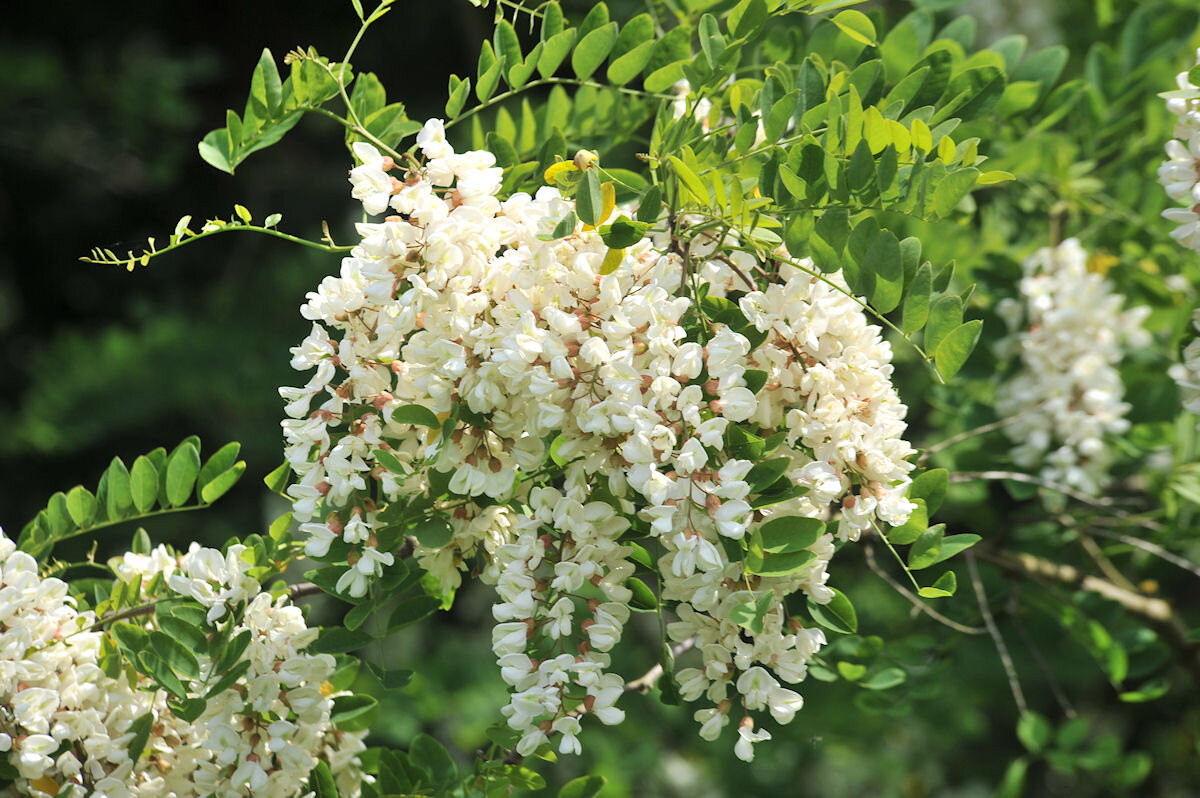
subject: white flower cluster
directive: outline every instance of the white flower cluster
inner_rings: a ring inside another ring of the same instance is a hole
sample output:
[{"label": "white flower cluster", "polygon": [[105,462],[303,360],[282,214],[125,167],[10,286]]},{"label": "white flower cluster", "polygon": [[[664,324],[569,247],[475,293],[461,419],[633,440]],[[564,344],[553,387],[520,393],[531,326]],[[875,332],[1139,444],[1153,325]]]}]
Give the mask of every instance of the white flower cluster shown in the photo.
[{"label": "white flower cluster", "polygon": [[[260,591],[248,576],[237,545],[226,554],[196,546],[177,560],[161,547],[150,556],[127,555],[117,569],[124,578],[141,574],[145,585],[161,572],[177,597],[190,596],[208,608],[209,618],[225,618],[234,609],[231,634],[245,634],[250,641],[237,661],[246,663],[243,675],[208,699],[204,712],[191,723],[178,718],[168,707],[169,695],[133,669],[122,669],[110,678],[104,667],[107,634],[92,611],[77,612],[64,581],[39,576],[37,562],[0,533],[0,754],[17,773],[15,788],[21,795],[54,796],[68,788],[71,796],[269,796],[283,798],[307,793],[307,775],[321,758],[329,763],[344,794],[357,795],[362,776],[355,756],[363,749],[362,734],[338,732],[330,723],[332,702],[326,682],[335,664],[330,656],[303,653],[317,632],[307,628],[299,609]],[[193,695],[202,695],[221,678],[211,659],[201,656]],[[129,755],[139,719],[151,715],[144,749],[136,761]],[[144,634],[155,626],[152,616],[129,617]]]},{"label": "white flower cluster", "polygon": [[1149,336],[1141,326],[1150,309],[1144,306],[1122,311],[1123,298],[1102,275],[1088,270],[1088,255],[1076,239],[1067,239],[1056,247],[1040,249],[1023,262],[1024,275],[1019,285],[1021,300],[1004,299],[996,309],[1009,325],[1010,335],[996,345],[1000,357],[1019,356],[1019,372],[999,387],[995,409],[1000,416],[1015,418],[1003,428],[1015,445],[1011,456],[1021,468],[1039,469],[1042,477],[1092,494],[1100,492],[1113,457],[1104,436],[1121,434],[1130,427],[1125,415],[1130,406],[1123,401],[1124,389],[1117,367],[1123,355],[1123,346],[1146,346]]},{"label": "white flower cluster", "polygon": [[1200,155],[1200,87],[1194,86],[1188,78],[1188,70],[1177,75],[1177,90],[1166,93],[1166,104],[1169,111],[1177,116],[1173,137],[1166,145],[1167,158],[1158,169],[1159,179],[1171,199],[1181,202],[1187,207],[1168,208],[1161,215],[1178,226],[1170,233],[1182,246],[1200,251]]},{"label": "white flower cluster", "polygon": [[[1200,338],[1195,338],[1183,349],[1183,363],[1174,364],[1169,370],[1169,374],[1179,387],[1183,406],[1186,410],[1194,414],[1200,414]],[[1193,310],[1193,327],[1200,333],[1200,308]]]},{"label": "white flower cluster", "polygon": [[[481,578],[497,587],[493,649],[513,697],[504,712],[524,754],[548,743],[574,753],[582,715],[617,724],[623,679],[607,670],[631,611],[634,537],[653,539],[664,600],[678,607],[673,639],[697,638],[705,667],[680,673],[688,699],[705,695],[715,708],[697,713],[706,739],[720,733],[737,695],[746,712],[766,709],[785,724],[800,705],[800,695],[777,684],[801,680],[824,635],[788,619],[782,597],[799,589],[821,604],[835,595],[826,585],[833,534],[809,543],[810,561],[786,576],[761,577],[743,570],[742,542],[768,518],[841,516],[838,535],[851,541],[877,521],[901,525],[914,506],[905,498],[913,450],[902,438],[905,411],[891,384],[891,349],[850,296],[840,274],[822,278],[790,265],[775,265],[777,277],[743,295],[732,294],[738,274],[760,265],[733,239],[695,238],[692,267],[711,297],[737,299],[744,334],[708,316],[682,281],[683,262],[667,243],[645,239],[626,249],[614,269],[600,269],[608,251],[597,232],[581,228],[557,240],[551,233],[574,206],[553,187],[497,199],[502,173],[489,152],[454,153],[438,120],[430,120],[417,138],[424,160],[395,179],[386,173],[394,165],[365,144],[354,148],[362,164],[350,172],[354,195],[371,214],[390,207],[397,215],[357,227],[363,240],[301,308],[313,331],[294,351],[293,367],[316,372],[305,387],[285,388],[287,458],[299,480],[289,490],[312,556],[346,564],[337,588],[359,597],[391,561],[386,526],[392,507],[433,501],[453,531],[446,545],[416,548],[415,558],[449,590],[478,558]],[[756,510],[747,477],[755,463],[729,454],[734,426],[753,436],[777,433],[786,474],[799,489],[792,499]],[[762,634],[747,633],[735,608],[768,596]],[[736,752],[749,760],[753,742],[770,737],[745,714]],[[422,427],[421,413],[447,423],[445,430]]]}]

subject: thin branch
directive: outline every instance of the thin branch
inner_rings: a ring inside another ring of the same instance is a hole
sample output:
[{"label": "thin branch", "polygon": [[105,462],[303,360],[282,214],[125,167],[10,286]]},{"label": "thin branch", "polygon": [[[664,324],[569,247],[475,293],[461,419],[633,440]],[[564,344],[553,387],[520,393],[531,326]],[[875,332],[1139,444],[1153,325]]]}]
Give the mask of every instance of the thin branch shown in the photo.
[{"label": "thin branch", "polygon": [[149,260],[200,240],[223,233],[241,231],[254,232],[281,239],[296,244],[328,253],[348,252],[354,247],[349,245],[343,246],[323,244],[282,232],[276,229],[257,225],[228,223],[215,229],[180,238],[174,244],[155,250],[145,250],[139,255],[113,259],[94,257],[95,253],[103,250],[93,250],[93,256],[79,258],[81,262],[105,265],[119,265],[131,270],[145,259]]},{"label": "thin branch", "polygon": [[1092,537],[1084,531],[1078,532],[1081,545],[1107,578],[1117,585],[1132,592],[1137,592],[1137,588],[1122,574],[1100,548]]},{"label": "thin branch", "polygon": [[[1191,573],[1200,578],[1200,567],[1186,559],[1154,543],[1132,536],[1117,532],[1112,532],[1102,529],[1093,528],[1088,529],[1090,534],[1109,539],[1115,540],[1146,552]],[[1091,524],[1099,523],[1102,519],[1092,519]]]},{"label": "thin branch", "polygon": [[961,633],[973,635],[985,634],[987,630],[983,627],[973,627],[958,622],[940,613],[910,591],[906,587],[885,571],[877,562],[870,542],[865,542],[864,551],[868,567],[885,581],[895,590],[906,598],[919,610],[940,623]]},{"label": "thin branch", "polygon": [[1006,611],[1021,637],[1026,649],[1032,656],[1042,673],[1053,695],[1067,717],[1072,719],[1078,714],[1038,647],[1029,635],[1019,615],[1018,598],[1018,591],[1014,588],[1009,597],[1006,607]]},{"label": "thin branch", "polygon": [[[109,624],[119,621],[150,614],[154,611],[155,607],[165,601],[173,600],[173,597],[165,597],[130,608],[119,613],[101,618],[88,629],[88,631],[99,631]],[[315,584],[306,582],[289,586],[288,590],[292,601],[322,592],[321,588]]]},{"label": "thin branch", "polygon": [[1109,509],[1113,503],[1112,499],[1107,497],[1101,498],[1093,497],[1060,483],[1019,472],[1003,471],[996,470],[977,472],[956,472],[949,475],[949,482],[961,482],[1006,480],[1035,485],[1067,496],[1094,507]]},{"label": "thin branch", "polygon": [[483,102],[465,111],[453,119],[446,121],[445,125],[447,129],[470,118],[476,114],[532,88],[548,85],[568,85],[582,87],[605,88],[614,90],[626,95],[663,100],[674,100],[676,96],[602,84],[594,81],[566,78],[550,77],[530,81],[524,84],[518,89],[513,89],[494,96]]},{"label": "thin branch", "polygon": [[[1164,641],[1174,649],[1184,667],[1188,669],[1196,682],[1200,685],[1200,642],[1190,639],[1189,630],[1180,619],[1169,602],[1129,591],[1104,579],[1083,573],[1071,566],[1053,562],[1025,553],[1014,554],[995,550],[980,550],[977,555],[988,562],[1016,575],[1037,579],[1046,578],[1099,594],[1119,604],[1128,611],[1139,616],[1160,634]],[[972,558],[975,553],[969,552],[967,556]]]},{"label": "thin branch", "polygon": [[[637,679],[627,682],[624,687],[625,692],[636,692],[646,693],[650,691],[663,674],[663,667],[661,662],[651,667],[647,672]],[[672,648],[672,657],[676,657],[695,646],[697,638],[693,637],[678,644]]]},{"label": "thin branch", "polygon": [[943,450],[972,437],[985,434],[1002,428],[1007,425],[1030,415],[1033,411],[1028,409],[1027,411],[967,430],[930,446],[926,448],[918,458],[917,465],[922,467],[929,456],[937,452]]},{"label": "thin branch", "polygon": [[1016,670],[1006,645],[994,621],[981,580],[980,581],[973,551],[967,551],[966,556],[967,564],[977,601],[986,627],[993,640],[1006,674],[1010,689],[1019,711],[1023,715],[1029,710],[1017,676]]}]

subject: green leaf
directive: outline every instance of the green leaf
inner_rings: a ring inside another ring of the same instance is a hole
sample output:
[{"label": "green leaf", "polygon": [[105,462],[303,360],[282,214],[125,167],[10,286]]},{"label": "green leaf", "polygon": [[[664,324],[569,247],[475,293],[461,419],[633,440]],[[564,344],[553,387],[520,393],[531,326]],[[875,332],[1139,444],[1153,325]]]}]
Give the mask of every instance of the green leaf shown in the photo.
[{"label": "green leaf", "polygon": [[933,355],[944,338],[953,330],[962,324],[963,303],[960,297],[951,295],[941,297],[932,304],[924,336],[925,348],[928,354]]},{"label": "green leaf", "polygon": [[201,498],[204,503],[211,504],[222,496],[236,484],[246,469],[246,461],[240,461],[202,486],[201,491]]},{"label": "green leaf", "polygon": [[755,634],[761,634],[763,630],[765,617],[771,606],[773,595],[772,591],[763,591],[752,601],[737,605],[730,609],[730,619],[739,625]]},{"label": "green leaf", "polygon": [[81,485],[77,485],[66,494],[66,504],[69,515],[76,525],[82,528],[87,527],[95,516],[98,507],[98,503],[94,495]]},{"label": "green leaf", "polygon": [[445,113],[449,119],[453,119],[460,115],[469,96],[471,85],[471,78],[459,79],[455,75],[451,75],[447,101],[445,105]]},{"label": "green leaf", "polygon": [[622,215],[611,224],[600,228],[599,232],[605,244],[612,249],[623,249],[632,246],[640,241],[644,236],[649,227],[647,222],[634,222],[624,215]]},{"label": "green leaf", "polygon": [[945,524],[939,524],[926,530],[912,545],[908,554],[908,567],[912,570],[920,570],[931,566],[939,560],[945,528]]},{"label": "green leaf", "polygon": [[388,623],[388,630],[389,634],[394,631],[420,621],[432,614],[440,608],[442,603],[440,599],[425,595],[421,595],[400,602],[390,617]]},{"label": "green leaf", "polygon": [[625,581],[625,586],[630,589],[633,595],[630,604],[634,609],[643,610],[653,610],[657,608],[659,603],[656,595],[651,588],[648,587],[644,581],[636,577],[630,577]]},{"label": "green leaf", "polygon": [[454,532],[453,528],[446,519],[440,516],[435,516],[421,520],[413,529],[412,534],[424,548],[439,548],[449,543],[453,536]]},{"label": "green leaf", "polygon": [[809,599],[807,606],[810,614],[817,623],[833,631],[849,634],[857,633],[858,625],[856,612],[850,600],[839,590],[831,587],[834,596],[827,604],[818,604]]},{"label": "green leaf", "polygon": [[727,19],[728,28],[736,38],[747,38],[753,35],[766,21],[768,17],[768,10],[765,0],[741,0],[730,13]]},{"label": "green leaf", "polygon": [[1017,735],[1022,744],[1032,753],[1036,754],[1041,752],[1050,741],[1052,732],[1052,728],[1048,720],[1036,712],[1026,711],[1019,720],[1017,727]]},{"label": "green leaf", "polygon": [[432,737],[426,734],[419,734],[413,739],[409,752],[410,759],[417,764],[430,776],[432,784],[437,790],[443,790],[456,780],[458,776],[457,767],[444,746]]},{"label": "green leaf", "polygon": [[655,184],[648,187],[640,197],[636,218],[640,222],[651,224],[657,221],[662,207],[662,190],[660,185]]},{"label": "green leaf", "polygon": [[128,749],[129,758],[132,762],[136,763],[145,749],[154,720],[154,712],[150,711],[141,715],[132,722],[126,731],[133,733],[133,737],[130,741]]},{"label": "green leaf", "polygon": [[597,226],[602,220],[600,215],[603,211],[603,193],[597,169],[589,168],[584,173],[583,179],[577,191],[576,198],[576,212],[580,220],[587,225]]},{"label": "green leaf", "polygon": [[920,537],[928,527],[929,518],[925,501],[919,498],[913,498],[910,492],[910,497],[916,505],[905,524],[887,530],[886,537],[889,542],[895,545],[903,545],[912,543]]},{"label": "green leaf", "polygon": [[606,783],[605,778],[598,776],[582,776],[574,779],[566,783],[558,792],[557,798],[594,798],[599,795]]},{"label": "green leaf", "polygon": [[931,587],[923,587],[919,589],[918,595],[923,598],[933,599],[952,596],[955,592],[957,587],[956,576],[953,571],[949,571],[941,575]]},{"label": "green leaf", "polygon": [[122,460],[118,457],[114,457],[105,473],[107,477],[106,507],[108,516],[111,520],[123,517],[133,507],[133,500],[130,487],[130,473]]},{"label": "green leaf", "polygon": [[714,70],[718,68],[720,60],[726,48],[726,42],[720,31],[719,25],[714,16],[706,13],[700,17],[698,29],[700,44],[706,60],[710,68]]},{"label": "green leaf", "polygon": [[710,199],[708,190],[697,174],[692,170],[678,157],[671,155],[668,159],[673,169],[680,178],[683,184],[699,203],[705,206],[709,205]]},{"label": "green leaf", "polygon": [[148,649],[143,649],[137,653],[136,658],[140,670],[148,675],[161,687],[176,698],[181,700],[187,698],[187,691],[183,684],[174,672],[160,656]]},{"label": "green leaf", "polygon": [[317,640],[308,647],[307,651],[313,653],[324,653],[337,654],[357,651],[372,642],[374,638],[368,633],[348,630],[340,627],[324,628]]},{"label": "green leaf", "polygon": [[973,546],[981,540],[981,536],[975,534],[965,533],[948,536],[943,538],[940,552],[934,564],[940,563]]},{"label": "green leaf", "polygon": [[791,458],[778,458],[761,462],[752,467],[745,479],[751,494],[763,491],[779,480],[791,465]]},{"label": "green leaf", "polygon": [[901,259],[899,243],[895,235],[889,231],[883,231],[873,239],[861,265],[864,273],[869,272],[875,278],[868,283],[871,287],[871,302],[881,313],[889,312],[897,307],[903,294],[903,264]]},{"label": "green leaf", "polygon": [[493,44],[496,53],[505,60],[509,73],[506,77],[511,87],[520,88],[510,77],[514,68],[519,68],[523,63],[524,58],[522,52],[519,38],[511,23],[506,19],[502,18],[496,25],[493,34]]},{"label": "green leaf", "polygon": [[965,323],[952,330],[938,345],[934,353],[935,364],[942,377],[948,380],[961,369],[973,350],[979,338],[983,322],[979,320],[974,320]]},{"label": "green leaf", "polygon": [[183,444],[173,452],[167,462],[166,473],[166,491],[168,502],[173,508],[186,503],[191,494],[200,470],[200,458],[198,450],[190,442]]},{"label": "green leaf", "polygon": [[309,786],[313,788],[316,798],[339,798],[339,792],[329,764],[324,761],[319,761],[310,773],[308,780]]},{"label": "green leaf", "polygon": [[839,661],[836,665],[839,674],[848,681],[855,682],[861,679],[866,673],[867,669],[865,665],[843,661]]},{"label": "green leaf", "polygon": [[549,78],[556,72],[570,51],[576,35],[576,31],[572,29],[566,29],[543,41],[543,49],[537,63],[537,69],[542,78]]},{"label": "green leaf", "polygon": [[412,404],[398,407],[392,413],[393,422],[424,426],[436,430],[441,428],[441,423],[433,412],[421,405]]},{"label": "green leaf", "polygon": [[572,54],[572,68],[577,78],[581,80],[587,80],[603,62],[615,45],[617,38],[617,23],[612,22],[590,32],[582,38]]},{"label": "green leaf", "polygon": [[950,215],[959,203],[970,191],[975,185],[980,174],[979,170],[972,168],[965,168],[948,173],[937,185],[933,194],[933,210],[938,217],[944,218]]},{"label": "green leaf", "polygon": [[208,639],[204,631],[198,627],[179,617],[168,615],[158,619],[158,624],[163,633],[184,646],[197,657],[208,654]]},{"label": "green leaf", "polygon": [[770,519],[755,530],[752,536],[751,548],[760,548],[763,552],[773,554],[783,554],[805,551],[817,541],[825,531],[825,524],[817,519],[800,516],[778,516]]},{"label": "green leaf", "polygon": [[861,683],[862,687],[872,690],[886,690],[903,684],[907,679],[907,672],[900,668],[896,667],[889,667],[875,673]]},{"label": "green leaf", "polygon": [[837,14],[831,21],[853,40],[873,47],[877,42],[875,28],[870,19],[864,13],[851,9],[847,9]]},{"label": "green leaf", "polygon": [[264,484],[271,491],[282,495],[287,485],[291,475],[290,465],[286,461],[278,466],[262,479]]},{"label": "green leaf", "polygon": [[210,456],[199,472],[198,483],[203,486],[219,475],[223,473],[233,466],[240,451],[240,442],[230,442],[223,446]]},{"label": "green leaf", "polygon": [[924,326],[929,316],[932,281],[932,271],[930,263],[926,261],[917,270],[903,304],[901,328],[907,333],[915,332]]},{"label": "green leaf", "polygon": [[332,723],[341,731],[360,731],[370,729],[379,715],[379,703],[373,696],[363,694],[341,695],[335,698],[331,716]]},{"label": "green leaf", "polygon": [[804,568],[817,558],[815,552],[804,550],[796,551],[780,554],[758,553],[752,549],[747,555],[745,562],[746,572],[766,577],[780,577],[792,574]]},{"label": "green leaf", "polygon": [[135,554],[148,555],[152,552],[152,544],[148,534],[144,528],[139,528],[135,533],[131,545],[131,549]]},{"label": "green leaf", "polygon": [[948,471],[940,468],[926,471],[914,479],[909,488],[908,497],[912,500],[923,500],[931,517],[939,509],[945,497],[948,487]]},{"label": "green leaf", "polygon": [[172,669],[189,678],[199,678],[200,670],[197,658],[184,646],[168,635],[160,631],[151,631],[149,635],[151,644],[155,650]]},{"label": "green leaf", "polygon": [[139,513],[147,513],[154,505],[158,492],[158,474],[152,463],[145,455],[141,455],[135,461],[130,473],[130,488],[133,504]]}]

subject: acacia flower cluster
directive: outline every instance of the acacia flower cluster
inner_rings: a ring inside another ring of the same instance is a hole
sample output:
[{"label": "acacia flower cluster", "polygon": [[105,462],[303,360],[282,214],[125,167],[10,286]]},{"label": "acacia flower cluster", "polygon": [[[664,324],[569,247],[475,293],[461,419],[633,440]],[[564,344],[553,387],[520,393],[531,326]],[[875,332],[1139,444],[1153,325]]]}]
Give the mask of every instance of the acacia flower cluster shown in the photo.
[{"label": "acacia flower cluster", "polygon": [[[581,225],[556,238],[553,231],[575,206],[551,186],[498,199],[503,174],[489,152],[455,153],[439,120],[430,120],[417,137],[422,157],[393,178],[395,164],[363,143],[349,181],[369,214],[394,214],[357,227],[363,240],[300,309],[315,326],[293,353],[293,367],[314,373],[305,386],[285,389],[287,458],[298,480],[288,489],[311,555],[342,569],[336,589],[360,597],[393,561],[394,532],[428,513],[450,526],[443,540],[419,536],[414,558],[449,591],[470,571],[497,588],[493,650],[512,695],[503,712],[526,754],[546,744],[577,753],[580,720],[589,713],[605,724],[620,722],[623,679],[610,671],[609,651],[620,641],[640,582],[630,580],[639,564],[661,574],[662,599],[678,616],[668,632],[676,640],[696,638],[704,667],[679,672],[685,697],[711,703],[697,714],[703,737],[714,739],[739,705],[737,754],[747,760],[769,732],[756,728],[751,712],[766,710],[781,724],[791,720],[802,698],[778,682],[798,683],[825,637],[789,614],[783,598],[798,591],[823,604],[835,595],[826,585],[836,532],[853,541],[875,523],[903,524],[914,506],[906,498],[913,449],[903,439],[905,410],[891,383],[891,351],[840,278],[743,251],[735,235],[694,237],[688,266],[666,232],[656,232],[624,250],[614,267],[599,232]],[[762,485],[746,443],[772,439],[772,477]],[[736,286],[741,273],[766,265],[772,270],[761,284]],[[760,494],[780,476],[791,489],[766,501]]]},{"label": "acacia flower cluster", "polygon": [[[329,763],[345,795],[356,795],[362,776],[355,756],[364,748],[360,733],[338,732],[330,723],[333,702],[326,684],[335,664],[330,656],[304,653],[318,630],[308,629],[298,608],[259,590],[240,557],[243,546],[231,546],[227,554],[196,546],[179,558],[161,547],[150,555],[127,555],[116,567],[121,576],[147,586],[160,573],[168,586],[156,600],[189,598],[201,624],[205,614],[246,645],[230,667],[235,676],[222,682],[212,657],[196,656],[196,677],[182,680],[187,693],[196,698],[217,687],[198,716],[186,722],[168,706],[174,696],[156,687],[147,675],[115,661],[114,634],[156,650],[157,622],[153,615],[131,616],[118,632],[98,621],[93,611],[77,611],[63,580],[39,577],[37,562],[0,533],[0,755],[16,772],[15,788],[22,795],[121,796],[298,796],[308,791],[307,777],[320,758]],[[130,755],[140,732],[142,748]]]},{"label": "acacia flower cluster", "polygon": [[1077,239],[1067,239],[1054,248],[1041,248],[1023,262],[1024,276],[1019,284],[1020,300],[1005,299],[996,308],[1009,325],[1010,335],[996,344],[999,356],[1018,358],[1018,372],[999,387],[996,404],[998,414],[1014,418],[1004,429],[1013,444],[1012,457],[1021,468],[1040,469],[1041,477],[1096,495],[1104,484],[1113,455],[1103,438],[1121,434],[1129,428],[1123,384],[1117,368],[1125,346],[1146,346],[1149,336],[1141,326],[1150,309],[1145,306],[1122,310],[1124,299],[1102,275],[1088,270],[1088,256]]},{"label": "acacia flower cluster", "polygon": [[[1194,414],[1200,414],[1200,338],[1194,338],[1183,350],[1183,361],[1172,366],[1169,370],[1169,374],[1179,387],[1183,406],[1186,410]],[[1194,329],[1200,333],[1200,307],[1193,311],[1192,321]]]},{"label": "acacia flower cluster", "polygon": [[1177,75],[1177,89],[1159,96],[1165,96],[1168,110],[1177,117],[1172,139],[1166,144],[1167,159],[1158,168],[1159,179],[1170,198],[1187,206],[1166,209],[1161,215],[1178,226],[1169,234],[1183,246],[1195,250],[1200,250],[1200,158],[1200,88],[1192,84],[1187,70]]}]

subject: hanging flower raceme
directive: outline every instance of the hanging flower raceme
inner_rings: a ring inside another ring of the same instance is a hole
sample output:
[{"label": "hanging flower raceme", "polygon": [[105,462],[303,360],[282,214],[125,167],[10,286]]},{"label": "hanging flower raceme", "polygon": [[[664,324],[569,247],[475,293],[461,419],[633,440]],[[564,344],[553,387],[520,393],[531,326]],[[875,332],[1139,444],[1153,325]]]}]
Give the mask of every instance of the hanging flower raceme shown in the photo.
[{"label": "hanging flower raceme", "polygon": [[1168,110],[1176,116],[1173,138],[1166,145],[1167,158],[1158,169],[1159,179],[1170,197],[1185,206],[1164,210],[1162,216],[1178,225],[1171,235],[1184,247],[1200,251],[1200,137],[1200,87],[1193,84],[1189,77],[1190,71],[1184,71],[1177,75],[1177,89],[1160,95],[1165,98]]},{"label": "hanging flower raceme", "polygon": [[[565,753],[577,752],[581,718],[620,723],[624,680],[608,668],[631,612],[656,600],[634,575],[638,567],[661,575],[661,599],[679,618],[668,626],[673,640],[695,640],[703,665],[678,673],[685,698],[712,704],[696,713],[703,737],[715,738],[735,710],[742,712],[737,753],[749,760],[753,743],[770,737],[748,714],[765,710],[785,724],[801,705],[800,695],[780,684],[800,682],[825,637],[789,615],[784,598],[798,592],[821,604],[836,595],[826,584],[835,539],[855,540],[875,523],[903,524],[914,506],[905,498],[913,450],[903,438],[905,409],[891,383],[891,350],[837,275],[742,246],[736,234],[695,233],[687,283],[680,249],[660,230],[614,254],[591,227],[555,231],[575,206],[553,186],[498,199],[503,174],[489,152],[454,153],[438,120],[430,120],[417,138],[423,159],[392,179],[390,162],[362,143],[350,182],[369,213],[380,211],[383,190],[393,216],[357,227],[363,240],[301,308],[313,331],[293,352],[293,367],[313,374],[305,386],[280,389],[288,403],[284,431],[296,482],[289,489],[310,555],[341,569],[336,590],[362,597],[389,568],[403,535],[416,536],[415,560],[448,592],[469,572],[495,587],[493,650],[512,695],[504,714],[524,755],[548,743]],[[748,286],[745,273],[768,275]]]},{"label": "hanging flower raceme", "polygon": [[[241,556],[244,546],[231,546],[226,554],[196,546],[179,558],[160,547],[149,555],[127,555],[116,566],[128,604],[162,606],[153,613],[127,613],[125,620],[107,624],[90,611],[77,611],[64,581],[40,577],[36,561],[0,533],[0,752],[0,761],[12,769],[19,794],[49,797],[65,793],[72,796],[268,796],[287,798],[309,793],[308,776],[320,760],[328,763],[344,794],[355,795],[363,777],[355,755],[364,749],[363,733],[339,732],[331,722],[333,657],[303,651],[317,636],[287,599],[260,592]],[[211,639],[227,641],[218,651],[204,650]],[[153,599],[145,590],[156,585]]]},{"label": "hanging flower raceme", "polygon": [[1003,428],[1015,445],[1011,455],[1019,467],[1038,470],[1042,477],[1096,495],[1105,483],[1113,455],[1105,437],[1124,433],[1129,427],[1123,384],[1117,368],[1126,346],[1144,346],[1150,340],[1141,325],[1150,311],[1146,306],[1122,310],[1124,299],[1102,275],[1088,270],[1088,256],[1076,239],[1067,239],[1054,248],[1042,248],[1024,261],[1019,300],[1007,299],[997,309],[1010,326],[1010,335],[997,344],[997,354],[1018,359],[1018,371],[998,388],[996,412],[1014,419]]}]

